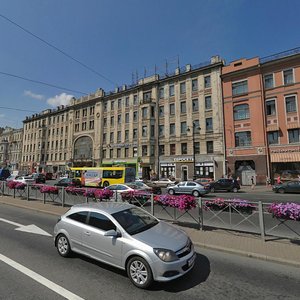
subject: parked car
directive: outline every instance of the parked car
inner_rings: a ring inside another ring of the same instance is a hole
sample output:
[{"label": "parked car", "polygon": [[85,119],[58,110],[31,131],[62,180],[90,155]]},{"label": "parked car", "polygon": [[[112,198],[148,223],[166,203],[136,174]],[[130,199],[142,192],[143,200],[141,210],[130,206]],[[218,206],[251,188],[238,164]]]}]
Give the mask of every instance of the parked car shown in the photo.
[{"label": "parked car", "polygon": [[26,184],[31,184],[35,183],[35,179],[31,176],[17,176],[14,180],[14,181]]},{"label": "parked car", "polygon": [[80,180],[78,180],[70,178],[64,178],[58,181],[58,182],[53,185],[57,186],[61,186],[65,187],[72,186],[81,186],[81,184]]},{"label": "parked car", "polygon": [[194,181],[203,185],[205,185],[212,182],[214,180],[211,178],[198,178]]},{"label": "parked car", "polygon": [[160,187],[165,188],[169,186],[175,185],[176,183],[176,181],[173,181],[168,178],[161,178],[161,179],[153,181],[153,185],[154,183],[155,185]]},{"label": "parked car", "polygon": [[119,200],[121,197],[121,193],[123,192],[134,191],[134,188],[130,187],[126,184],[113,184],[106,187],[104,188],[107,189],[108,189],[114,192],[114,193],[113,197],[116,198],[116,196]]},{"label": "parked car", "polygon": [[130,183],[126,183],[127,186],[134,188],[132,189],[144,190],[151,193],[156,194],[161,194],[162,192],[161,187],[154,185],[150,186],[146,184],[141,181],[137,181]]},{"label": "parked car", "polygon": [[32,176],[35,181],[35,183],[45,183],[46,181],[46,176],[44,174],[40,173],[35,173],[37,174],[33,174]]},{"label": "parked car", "polygon": [[167,191],[170,195],[179,194],[190,194],[196,197],[202,196],[210,192],[209,188],[198,183],[193,181],[184,181],[175,185],[167,187]]},{"label": "parked car", "polygon": [[277,184],[272,187],[272,189],[274,192],[283,194],[284,193],[300,193],[300,182],[298,181],[291,181],[281,184]]},{"label": "parked car", "polygon": [[54,242],[58,252],[61,256],[66,257],[73,251],[126,271],[128,276],[133,284],[140,288],[147,288],[155,281],[171,281],[187,273],[193,268],[196,256],[192,242],[186,233],[169,224],[159,220],[145,211],[133,205],[126,203],[103,202],[99,203],[90,203],[75,205],[66,213],[60,217],[54,229]]},{"label": "parked car", "polygon": [[7,179],[6,177],[6,182],[12,181],[16,179],[16,177],[19,177],[16,175],[10,175]]},{"label": "parked car", "polygon": [[239,191],[240,189],[240,184],[236,181],[238,180],[232,179],[222,178],[220,179],[212,182],[206,185],[209,186],[210,192],[221,191],[230,191],[235,193]]}]

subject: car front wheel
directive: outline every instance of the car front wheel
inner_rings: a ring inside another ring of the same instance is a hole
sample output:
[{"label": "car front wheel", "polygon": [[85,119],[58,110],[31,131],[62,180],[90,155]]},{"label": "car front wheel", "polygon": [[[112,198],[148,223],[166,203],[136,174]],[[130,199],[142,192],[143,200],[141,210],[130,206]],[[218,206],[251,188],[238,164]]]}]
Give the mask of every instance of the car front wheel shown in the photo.
[{"label": "car front wheel", "polygon": [[231,190],[235,193],[239,192],[238,191],[238,189],[236,187]]},{"label": "car front wheel", "polygon": [[175,193],[176,192],[172,189],[169,189],[168,193],[171,195],[174,195]]},{"label": "car front wheel", "polygon": [[196,191],[193,191],[192,195],[195,197],[200,197],[200,193],[199,192],[195,190]]},{"label": "car front wheel", "polygon": [[143,258],[136,256],[130,259],[127,265],[127,272],[128,276],[133,284],[138,287],[141,288],[145,288],[149,287],[152,283],[153,281],[153,277],[151,269],[148,263]]},{"label": "car front wheel", "polygon": [[278,190],[278,193],[283,194],[285,193],[285,190],[281,188]]},{"label": "car front wheel", "polygon": [[69,243],[68,239],[64,234],[60,234],[57,239],[56,246],[57,246],[57,250],[60,255],[64,257],[68,257],[70,255],[71,251],[70,243]]}]

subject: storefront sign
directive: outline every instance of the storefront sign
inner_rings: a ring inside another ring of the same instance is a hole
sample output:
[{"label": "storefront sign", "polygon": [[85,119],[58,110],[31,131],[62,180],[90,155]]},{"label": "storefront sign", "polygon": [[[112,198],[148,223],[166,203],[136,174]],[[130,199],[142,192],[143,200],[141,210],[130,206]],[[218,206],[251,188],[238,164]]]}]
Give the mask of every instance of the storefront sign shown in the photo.
[{"label": "storefront sign", "polygon": [[288,149],[282,148],[284,149],[273,149],[272,148],[271,153],[287,153],[296,152],[300,152],[300,148],[286,148]]},{"label": "storefront sign", "polygon": [[174,158],[174,162],[193,162],[193,158],[191,157],[177,157],[179,158]]}]

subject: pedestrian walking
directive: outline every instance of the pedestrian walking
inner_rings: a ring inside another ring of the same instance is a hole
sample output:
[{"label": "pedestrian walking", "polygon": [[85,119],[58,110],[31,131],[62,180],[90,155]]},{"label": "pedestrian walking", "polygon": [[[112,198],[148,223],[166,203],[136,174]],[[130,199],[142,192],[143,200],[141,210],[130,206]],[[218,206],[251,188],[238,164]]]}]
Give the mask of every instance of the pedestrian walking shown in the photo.
[{"label": "pedestrian walking", "polygon": [[277,177],[277,184],[281,184],[282,183],[280,175]]},{"label": "pedestrian walking", "polygon": [[254,177],[253,175],[251,178],[251,189],[254,189],[255,184]]},{"label": "pedestrian walking", "polygon": [[241,185],[240,177],[238,176],[236,179],[238,184]]}]

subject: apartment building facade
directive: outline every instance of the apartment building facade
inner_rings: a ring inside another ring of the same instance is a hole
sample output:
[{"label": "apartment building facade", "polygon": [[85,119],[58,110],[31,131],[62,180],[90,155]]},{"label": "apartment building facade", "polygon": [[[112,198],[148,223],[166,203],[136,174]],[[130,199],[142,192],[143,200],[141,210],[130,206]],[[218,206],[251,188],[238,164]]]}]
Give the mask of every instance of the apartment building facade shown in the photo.
[{"label": "apartment building facade", "polygon": [[0,133],[0,157],[1,167],[6,167],[10,169],[11,171],[15,171],[19,170],[21,163],[22,144],[23,134],[23,129],[16,129],[9,127],[5,127]]},{"label": "apartment building facade", "polygon": [[246,184],[250,184],[250,177],[254,175],[257,183],[265,183],[267,177],[274,179],[280,176],[284,180],[295,179],[300,172],[299,109],[300,74],[300,49],[299,48],[263,58],[240,59],[233,62],[223,68],[222,73],[225,136],[226,146],[227,172],[241,176]]},{"label": "apartment building facade", "polygon": [[141,79],[137,83],[130,86],[125,85],[112,92],[105,93],[101,88],[94,94],[72,100],[70,105],[52,110],[47,110],[24,119],[24,132],[22,158],[22,169],[32,171],[64,172],[71,166],[127,165],[136,166],[140,177],[148,178],[154,173],[162,177],[174,177],[178,179],[191,179],[195,176],[217,178],[221,177],[225,171],[224,156],[222,98],[220,77],[223,62],[217,55],[209,62],[196,66],[187,65],[183,68],[177,68],[174,73],[162,76],[156,75]]}]

